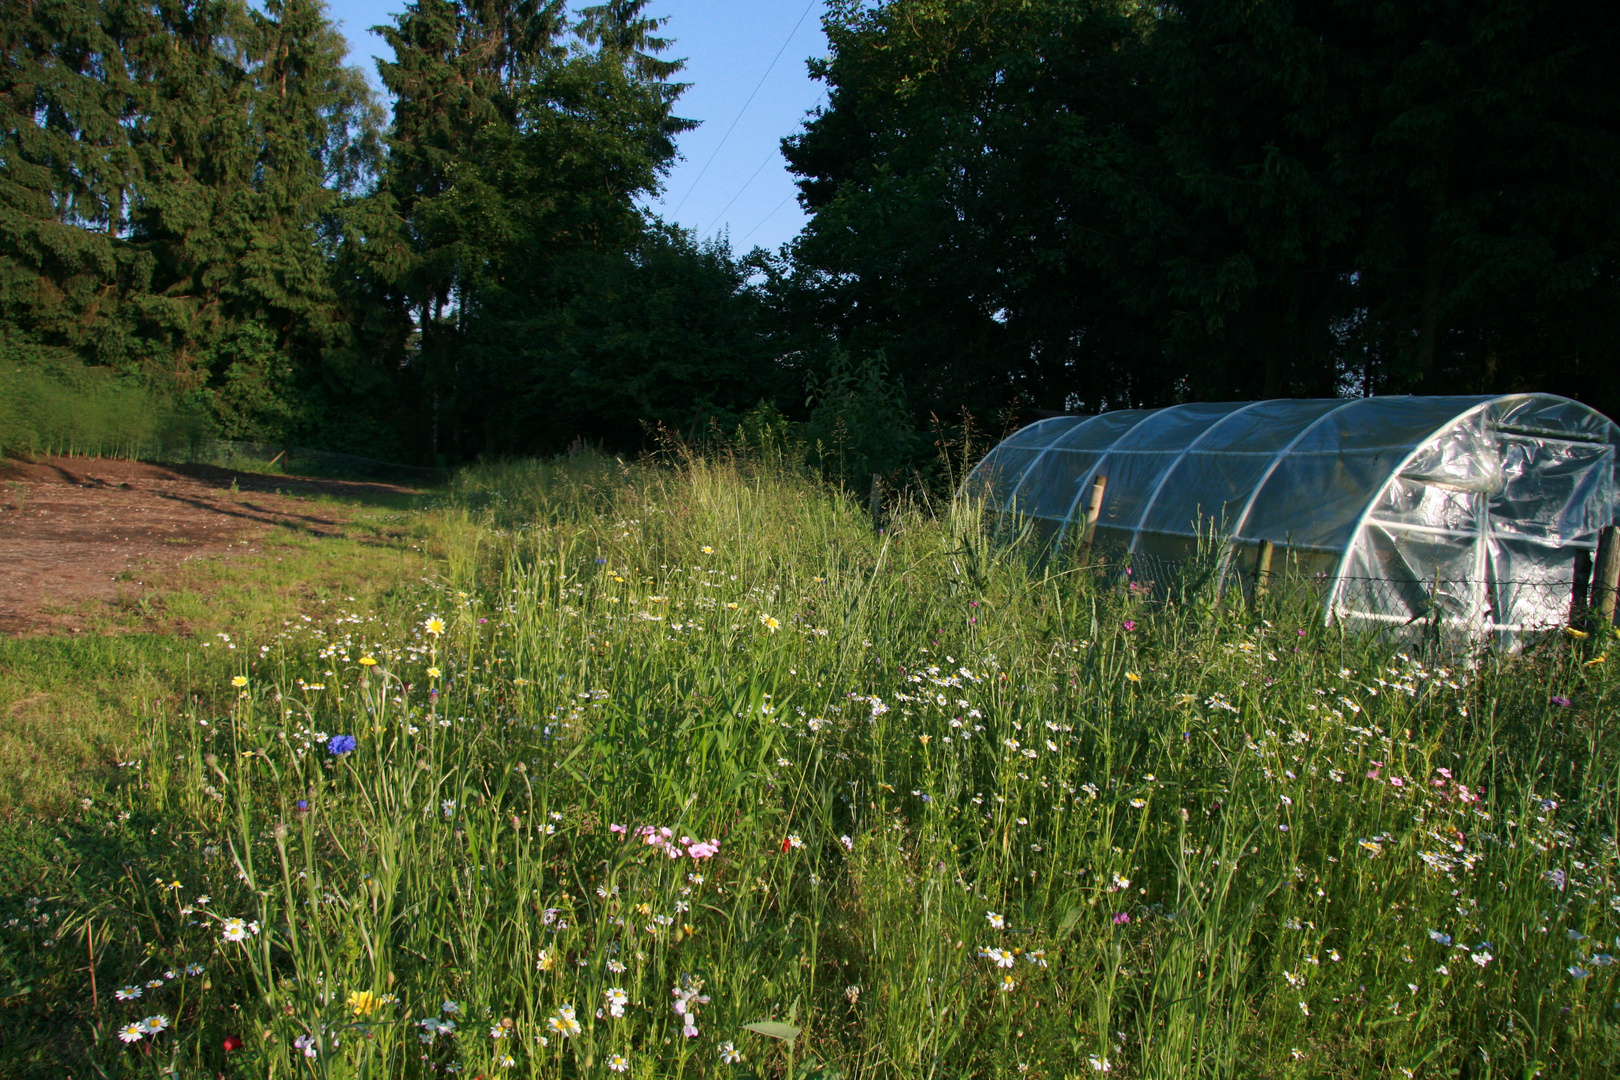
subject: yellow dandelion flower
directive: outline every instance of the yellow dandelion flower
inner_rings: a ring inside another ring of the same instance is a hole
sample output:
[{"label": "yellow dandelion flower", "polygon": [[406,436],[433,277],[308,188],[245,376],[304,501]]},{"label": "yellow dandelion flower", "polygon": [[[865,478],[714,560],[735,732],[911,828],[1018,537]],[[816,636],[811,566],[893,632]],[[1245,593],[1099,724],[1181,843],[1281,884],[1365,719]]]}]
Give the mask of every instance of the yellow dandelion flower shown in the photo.
[{"label": "yellow dandelion flower", "polygon": [[1587,639],[1590,635],[1585,631],[1580,630],[1574,627],[1565,627],[1565,633],[1571,637],[1580,640]]},{"label": "yellow dandelion flower", "polygon": [[347,1001],[354,1017],[368,1017],[375,1013],[381,1004],[381,999],[374,993],[370,991],[352,991],[348,994]]},{"label": "yellow dandelion flower", "polygon": [[1139,673],[1133,671],[1129,671],[1124,674],[1127,680],[1133,683],[1141,683],[1141,677]]},{"label": "yellow dandelion flower", "polygon": [[377,665],[378,661],[373,657],[368,655],[361,658],[358,662],[363,666],[368,667],[373,667]]}]

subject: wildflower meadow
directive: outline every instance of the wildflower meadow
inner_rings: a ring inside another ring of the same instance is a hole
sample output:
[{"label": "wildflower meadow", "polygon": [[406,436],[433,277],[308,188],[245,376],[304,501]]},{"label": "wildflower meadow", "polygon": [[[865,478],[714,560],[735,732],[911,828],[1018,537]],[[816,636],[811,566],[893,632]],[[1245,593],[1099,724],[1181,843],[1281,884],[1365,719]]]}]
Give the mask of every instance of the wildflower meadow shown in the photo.
[{"label": "wildflower meadow", "polygon": [[55,810],[11,814],[0,885],[0,1068],[11,1075],[246,1077],[960,1078],[965,1077],[1610,1077],[1620,1071],[1618,734],[1608,638],[1555,634],[1513,656],[1441,654],[1324,625],[1314,607],[1282,588],[1255,604],[1203,585],[1147,581],[1119,557],[1040,564],[1016,544],[996,544],[971,504],[902,504],[876,533],[862,505],[785,466],[724,459],[629,465],[584,457],[467,470],[424,509],[397,512],[421,529],[422,576],[361,602],[289,603],[275,631],[182,640],[188,675],[140,707],[143,737],[117,749],[116,779]]}]

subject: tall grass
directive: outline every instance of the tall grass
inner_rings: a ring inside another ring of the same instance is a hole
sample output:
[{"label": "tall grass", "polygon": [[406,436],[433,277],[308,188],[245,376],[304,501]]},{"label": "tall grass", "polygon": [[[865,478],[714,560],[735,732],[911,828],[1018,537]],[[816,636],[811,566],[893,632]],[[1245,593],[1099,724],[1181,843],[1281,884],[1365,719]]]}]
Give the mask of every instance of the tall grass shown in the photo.
[{"label": "tall grass", "polygon": [[70,358],[31,364],[0,357],[0,453],[45,453],[124,457],[170,454],[212,436],[212,425],[200,410],[189,407],[172,395],[139,382],[118,377],[105,370],[87,367]]},{"label": "tall grass", "polygon": [[[96,836],[123,868],[93,888],[43,859],[26,896],[0,900],[15,985],[64,988],[15,1024],[14,1059],[105,1075],[422,1076],[973,1077],[1606,1076],[1615,1073],[1616,736],[1606,643],[1557,639],[1526,655],[1448,663],[1326,628],[1305,608],[1248,610],[1200,592],[1163,594],[1115,568],[1034,568],[1015,551],[989,547],[975,508],[899,509],[879,537],[857,507],[790,473],[702,461],[668,469],[586,460],[464,472],[432,520],[443,572],[410,603],[375,611],[293,613],[276,639],[213,652],[176,716],[158,720],[126,786],[50,836]],[[45,1048],[54,1006],[82,1021],[69,1050]]]}]

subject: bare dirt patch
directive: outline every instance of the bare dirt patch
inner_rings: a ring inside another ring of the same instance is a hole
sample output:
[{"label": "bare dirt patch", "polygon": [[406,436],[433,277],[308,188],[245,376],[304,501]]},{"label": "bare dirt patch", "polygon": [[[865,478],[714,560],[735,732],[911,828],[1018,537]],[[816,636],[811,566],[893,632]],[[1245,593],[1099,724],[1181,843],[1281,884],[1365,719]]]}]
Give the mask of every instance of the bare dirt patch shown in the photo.
[{"label": "bare dirt patch", "polygon": [[273,529],[292,528],[311,536],[344,536],[352,508],[316,498],[327,495],[347,502],[397,504],[417,492],[395,485],[245,473],[209,466],[156,464],[118,460],[57,457],[0,461],[0,635],[77,632],[88,602],[109,601],[144,587],[143,576],[201,558],[239,557],[256,553],[254,545]]}]

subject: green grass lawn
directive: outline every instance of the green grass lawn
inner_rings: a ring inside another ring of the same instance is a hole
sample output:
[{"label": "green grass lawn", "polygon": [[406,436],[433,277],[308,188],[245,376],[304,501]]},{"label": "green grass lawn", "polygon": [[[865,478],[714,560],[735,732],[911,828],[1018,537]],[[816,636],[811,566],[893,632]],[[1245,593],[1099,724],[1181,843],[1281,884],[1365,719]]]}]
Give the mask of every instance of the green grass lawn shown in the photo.
[{"label": "green grass lawn", "polygon": [[305,541],[167,583],[136,632],[0,645],[6,818],[0,834],[0,1072],[6,1075],[720,1077],[1611,1077],[1619,1067],[1616,731],[1606,641],[1559,637],[1514,657],[1434,657],[1323,627],[1307,606],[1277,598],[1257,611],[1195,591],[1164,603],[1119,568],[1033,569],[1018,551],[993,548],[970,507],[905,508],[876,536],[861,508],[790,472],[715,461],[669,468],[588,460],[470,470],[430,507],[392,511],[371,541]]}]

